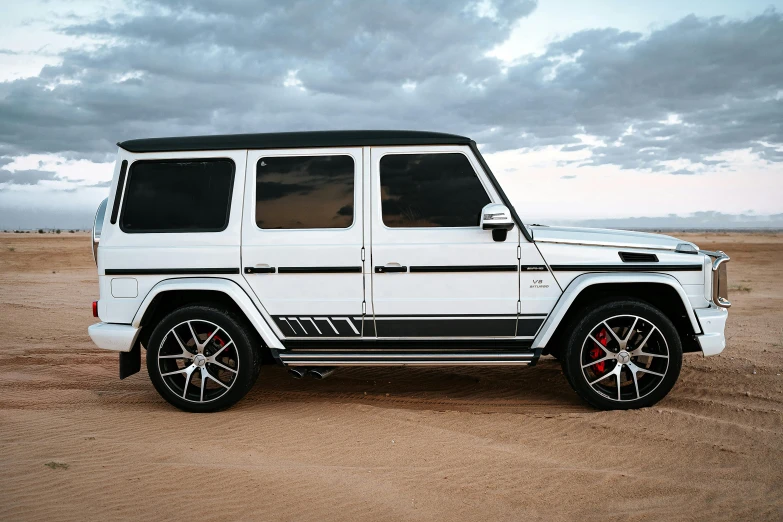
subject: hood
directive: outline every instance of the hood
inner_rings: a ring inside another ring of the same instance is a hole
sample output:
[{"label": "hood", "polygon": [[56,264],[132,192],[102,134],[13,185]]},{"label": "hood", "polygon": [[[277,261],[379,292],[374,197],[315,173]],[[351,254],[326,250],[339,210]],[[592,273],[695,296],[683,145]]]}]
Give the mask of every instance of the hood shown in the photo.
[{"label": "hood", "polygon": [[574,227],[554,227],[533,225],[529,227],[535,242],[559,243],[614,247],[666,250],[674,251],[678,245],[684,243],[689,244],[698,249],[695,244],[671,236],[633,231]]}]

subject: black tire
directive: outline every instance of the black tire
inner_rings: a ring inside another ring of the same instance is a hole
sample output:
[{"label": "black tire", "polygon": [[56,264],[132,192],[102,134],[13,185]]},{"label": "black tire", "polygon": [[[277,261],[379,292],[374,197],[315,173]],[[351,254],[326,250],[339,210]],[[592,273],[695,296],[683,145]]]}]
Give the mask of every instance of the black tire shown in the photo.
[{"label": "black tire", "polygon": [[[150,336],[146,359],[149,376],[158,393],[169,403],[182,410],[195,413],[219,411],[228,408],[245,396],[255,383],[260,369],[260,357],[242,320],[230,311],[206,305],[193,305],[180,308],[165,316],[155,328]],[[194,341],[193,332],[204,345],[202,350],[198,350],[198,341]],[[197,360],[199,352],[204,356]]]},{"label": "black tire", "polygon": [[667,395],[678,379],[682,363],[682,346],[679,334],[670,319],[655,307],[641,300],[625,299],[605,302],[588,308],[568,325],[561,357],[562,368],[569,383],[580,397],[595,408],[607,410],[640,408],[652,406]]}]

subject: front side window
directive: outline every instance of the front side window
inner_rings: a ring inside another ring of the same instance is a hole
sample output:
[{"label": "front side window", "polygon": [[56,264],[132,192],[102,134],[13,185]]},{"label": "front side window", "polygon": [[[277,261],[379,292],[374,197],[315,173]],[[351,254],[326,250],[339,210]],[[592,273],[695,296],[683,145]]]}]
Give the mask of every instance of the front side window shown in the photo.
[{"label": "front side window", "polygon": [[224,230],[228,224],[231,198],[235,169],[234,162],[228,159],[156,160],[134,162],[130,168],[120,224],[122,230],[127,233],[206,232],[216,232]]},{"label": "front side window", "polygon": [[320,156],[264,157],[257,162],[256,189],[256,224],[263,229],[302,229],[347,228],[352,225],[354,218],[354,190],[355,168],[353,157],[347,155],[326,155]]},{"label": "front side window", "polygon": [[386,227],[473,227],[479,225],[481,209],[491,201],[466,156],[458,153],[424,154],[387,154],[380,159],[380,175],[382,218]]}]

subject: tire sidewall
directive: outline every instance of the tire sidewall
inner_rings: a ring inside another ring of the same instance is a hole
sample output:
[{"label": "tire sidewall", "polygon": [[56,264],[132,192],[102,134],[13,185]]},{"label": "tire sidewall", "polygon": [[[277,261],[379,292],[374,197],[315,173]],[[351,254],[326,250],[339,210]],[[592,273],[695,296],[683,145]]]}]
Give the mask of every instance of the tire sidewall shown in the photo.
[{"label": "tire sidewall", "polygon": [[[643,301],[638,300],[606,301],[573,321],[570,329],[562,360],[563,369],[569,383],[580,396],[594,407],[601,409],[631,409],[652,406],[668,394],[678,379],[682,363],[682,344],[679,334],[670,319],[658,309]],[[581,364],[581,351],[583,343],[589,332],[600,322],[619,315],[633,315],[638,316],[650,322],[658,328],[664,337],[669,351],[669,364],[665,376],[659,385],[649,394],[642,398],[630,401],[619,402],[608,398],[595,391],[588,383],[582,372]]]},{"label": "tire sidewall", "polygon": [[[151,334],[146,352],[147,369],[154,387],[165,400],[177,408],[190,412],[210,412],[225,409],[239,401],[252,387],[258,374],[259,366],[258,357],[246,329],[238,318],[228,311],[206,306],[195,305],[178,309],[169,314],[160,321]],[[232,387],[227,393],[215,400],[205,403],[197,403],[185,400],[173,392],[162,379],[158,366],[158,354],[165,335],[175,326],[189,320],[202,320],[217,324],[221,329],[225,330],[234,342],[239,360],[238,374]]]}]

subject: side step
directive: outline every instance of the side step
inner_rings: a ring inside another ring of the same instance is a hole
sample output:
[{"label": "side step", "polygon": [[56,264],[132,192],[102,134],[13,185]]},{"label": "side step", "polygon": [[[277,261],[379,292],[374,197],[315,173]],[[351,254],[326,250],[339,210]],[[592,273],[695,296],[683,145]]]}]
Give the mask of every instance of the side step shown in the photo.
[{"label": "side step", "polygon": [[375,351],[367,352],[288,351],[280,350],[276,353],[281,362],[290,366],[411,366],[484,365],[488,366],[501,365],[534,365],[537,361],[540,354],[538,350],[522,352],[491,352],[487,351],[473,352],[384,352]]}]

